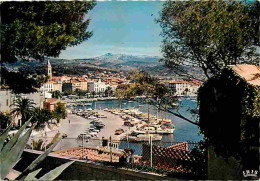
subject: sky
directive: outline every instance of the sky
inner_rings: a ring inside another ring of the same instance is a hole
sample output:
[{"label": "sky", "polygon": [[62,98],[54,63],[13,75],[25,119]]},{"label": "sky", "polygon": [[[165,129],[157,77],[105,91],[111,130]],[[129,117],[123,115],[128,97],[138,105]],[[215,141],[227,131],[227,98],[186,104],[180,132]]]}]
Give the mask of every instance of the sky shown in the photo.
[{"label": "sky", "polygon": [[163,2],[161,1],[144,1],[140,2],[132,1],[106,1],[102,2],[98,1],[96,5],[86,16],[92,20],[87,30],[93,31],[93,35],[91,38],[77,46],[73,47],[69,47],[60,54],[59,58],[69,59],[93,57],[103,55],[107,53],[135,55],[142,55],[161,56],[160,49],[162,38],[160,35],[161,31],[160,25],[154,21],[159,17],[159,13],[162,8]]}]

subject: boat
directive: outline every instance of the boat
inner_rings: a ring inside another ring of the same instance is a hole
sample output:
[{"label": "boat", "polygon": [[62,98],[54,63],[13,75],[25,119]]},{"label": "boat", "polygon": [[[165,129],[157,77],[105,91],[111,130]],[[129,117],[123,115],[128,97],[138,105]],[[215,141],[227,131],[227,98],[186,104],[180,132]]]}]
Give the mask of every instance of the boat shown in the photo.
[{"label": "boat", "polygon": [[134,101],[128,101],[128,103],[132,103]]},{"label": "boat", "polygon": [[162,137],[163,136],[157,135],[152,135],[148,136],[150,135],[146,134],[144,135],[130,136],[126,136],[121,139],[121,140],[133,142],[146,142],[150,140],[150,136],[151,136],[153,142],[154,141],[161,141]]},{"label": "boat", "polygon": [[174,107],[178,107],[178,103],[172,103],[171,106]]},{"label": "boat", "polygon": [[144,105],[138,105],[138,107],[144,107]]},{"label": "boat", "polygon": [[132,133],[136,135],[143,134],[145,134],[145,131],[138,130],[134,130]]},{"label": "boat", "polygon": [[92,103],[86,103],[83,105],[88,106],[92,106]]},{"label": "boat", "polygon": [[[159,125],[153,125],[155,126],[150,126],[149,129],[149,133],[152,134],[173,134],[174,130],[175,130],[174,126],[167,128],[163,128]],[[132,133],[135,135],[143,134],[148,133],[148,127],[143,128],[145,129],[139,130],[134,130]]]},{"label": "boat", "polygon": [[151,137],[153,142],[154,141],[161,141],[162,137],[163,136],[157,135],[151,135],[145,134],[143,135],[139,135],[136,137],[140,140],[138,141],[149,141],[150,139],[150,135]]}]

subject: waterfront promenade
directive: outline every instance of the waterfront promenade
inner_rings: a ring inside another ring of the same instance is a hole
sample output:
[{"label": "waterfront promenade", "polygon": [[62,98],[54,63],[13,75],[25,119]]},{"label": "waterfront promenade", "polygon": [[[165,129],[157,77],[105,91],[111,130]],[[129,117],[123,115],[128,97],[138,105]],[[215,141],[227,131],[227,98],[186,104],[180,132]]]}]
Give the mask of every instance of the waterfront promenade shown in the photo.
[{"label": "waterfront promenade", "polygon": [[[43,135],[41,134],[34,136],[30,138],[36,140],[42,138],[45,142],[49,143],[52,139],[58,132],[62,134],[66,134],[67,136],[66,138],[62,139],[59,143],[54,149],[54,151],[72,148],[77,147],[82,144],[82,140],[77,139],[78,135],[83,133],[90,127],[90,123],[92,120],[81,117],[74,114],[68,114],[68,118],[61,120],[60,125],[57,129],[47,132],[46,133],[46,138],[41,136]],[[115,135],[115,130],[121,128],[125,130],[129,130],[127,126],[122,126],[124,122],[123,123],[123,119],[118,116],[108,112],[101,110],[93,110],[101,115],[104,115],[108,118],[99,118],[105,125],[105,126],[98,134],[98,138],[101,140],[101,138],[107,139],[111,136],[112,140],[118,140],[118,135]],[[100,141],[98,140],[89,140],[89,142],[84,142],[84,146],[89,146],[94,147],[99,145]]]},{"label": "waterfront promenade", "polygon": [[[54,148],[54,152],[56,150],[72,148],[73,147],[78,147],[78,143],[76,139],[80,133],[84,133],[84,132],[90,125],[90,120],[88,120],[79,116],[72,114],[68,114],[68,117],[65,119],[61,120],[60,127],[59,125],[58,129],[53,130],[46,133],[46,138],[43,138],[44,141],[45,139],[47,143],[52,140],[53,137],[59,132],[62,134],[67,134],[67,138],[60,141],[60,143]],[[30,138],[33,139],[37,139],[41,138],[42,140],[42,135],[40,134],[38,135]],[[70,124],[69,122],[70,119]]]}]

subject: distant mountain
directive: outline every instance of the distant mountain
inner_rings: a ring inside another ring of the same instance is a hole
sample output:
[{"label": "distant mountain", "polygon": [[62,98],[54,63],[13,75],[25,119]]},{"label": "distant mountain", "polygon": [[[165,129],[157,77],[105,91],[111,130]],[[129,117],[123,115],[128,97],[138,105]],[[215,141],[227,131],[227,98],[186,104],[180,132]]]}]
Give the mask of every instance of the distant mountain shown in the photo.
[{"label": "distant mountain", "polygon": [[105,53],[107,54],[97,57],[94,58],[94,59],[105,62],[121,63],[128,62],[138,62],[143,63],[141,62],[154,63],[158,63],[158,60],[161,59],[157,56],[138,55],[131,55],[119,54]]}]

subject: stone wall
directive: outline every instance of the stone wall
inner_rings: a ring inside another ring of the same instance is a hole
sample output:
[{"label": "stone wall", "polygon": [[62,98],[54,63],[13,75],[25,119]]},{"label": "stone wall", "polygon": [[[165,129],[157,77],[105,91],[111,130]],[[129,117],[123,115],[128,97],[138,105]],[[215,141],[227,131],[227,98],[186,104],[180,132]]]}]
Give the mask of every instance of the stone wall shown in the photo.
[{"label": "stone wall", "polygon": [[[155,175],[143,172],[138,172],[115,167],[111,166],[103,166],[99,164],[91,162],[81,161],[75,161],[72,165],[67,168],[56,180],[162,180],[160,179],[167,180],[171,180],[173,179],[163,176]],[[43,170],[36,176],[39,177],[58,166],[71,160],[67,157],[59,157],[53,154],[51,154],[37,167]],[[22,156],[22,160],[16,165],[15,170],[21,171],[25,169],[33,160],[43,152],[37,151],[25,150]]]}]

